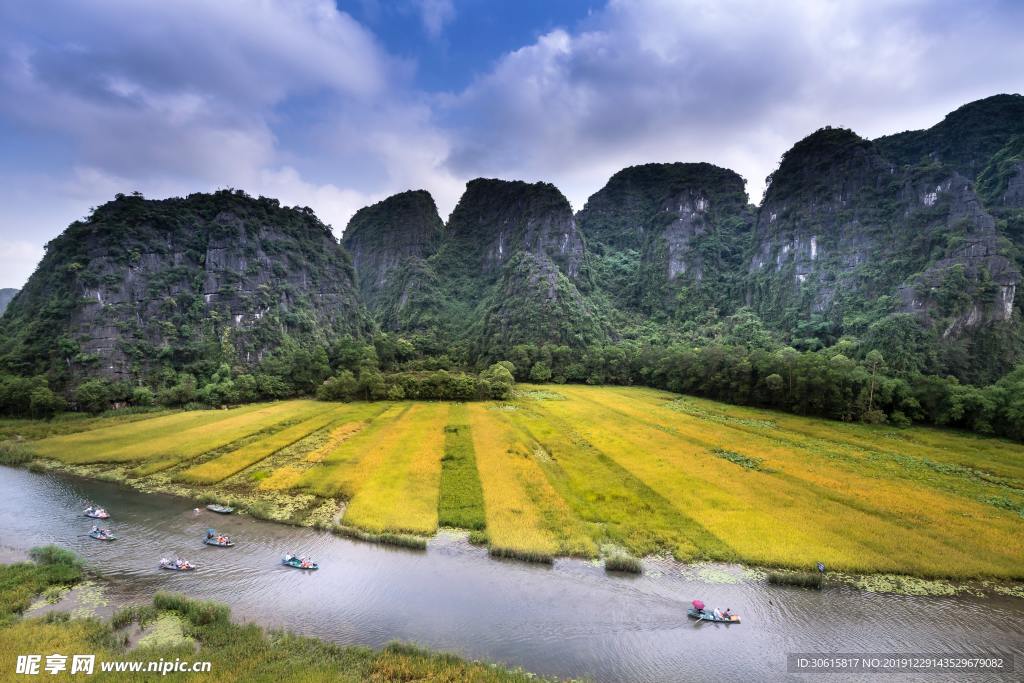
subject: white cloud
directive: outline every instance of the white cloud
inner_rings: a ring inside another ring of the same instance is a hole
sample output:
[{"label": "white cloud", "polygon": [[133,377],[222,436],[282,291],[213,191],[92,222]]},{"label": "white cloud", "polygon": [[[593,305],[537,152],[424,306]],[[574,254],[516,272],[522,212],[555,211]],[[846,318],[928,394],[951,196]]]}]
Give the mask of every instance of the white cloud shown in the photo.
[{"label": "white cloud", "polygon": [[429,36],[435,39],[439,38],[443,31],[446,24],[450,23],[455,18],[455,8],[452,0],[415,0],[415,4],[419,12],[424,29]]},{"label": "white cloud", "polygon": [[869,137],[905,129],[931,126],[959,104],[1002,91],[1019,91],[1024,63],[1024,44],[1015,36],[1020,22],[1006,21],[988,2],[975,5],[905,1],[853,3],[670,0],[614,1],[575,30],[556,29],[506,56],[462,93],[445,100],[445,111],[458,123],[450,166],[456,175],[492,175],[550,180],[563,189],[577,209],[613,172],[627,165],[652,161],[708,161],[733,168],[746,177],[755,202],[781,154],[797,140],[824,125],[846,125]]}]

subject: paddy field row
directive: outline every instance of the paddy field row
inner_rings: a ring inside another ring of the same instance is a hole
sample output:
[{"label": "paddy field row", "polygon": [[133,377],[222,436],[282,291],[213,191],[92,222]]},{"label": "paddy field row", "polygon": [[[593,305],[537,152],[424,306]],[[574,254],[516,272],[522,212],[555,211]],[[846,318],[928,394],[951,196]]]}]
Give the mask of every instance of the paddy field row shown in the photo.
[{"label": "paddy field row", "polygon": [[896,429],[834,422],[727,405],[641,388],[561,386],[520,388],[514,401],[499,403],[390,402],[341,404],[299,400],[216,411],[179,412],[128,421],[89,420],[81,431],[50,436],[30,443],[42,463],[91,476],[122,479],[142,489],[204,491],[215,497],[254,500],[272,508],[268,515],[302,523],[340,524],[374,533],[432,534],[440,525],[467,528],[495,554],[542,560],[556,555],[669,554],[681,560],[739,561],[768,566],[808,567],[819,561],[850,573],[889,572],[924,576],[1024,578],[1024,445],[929,428]]}]

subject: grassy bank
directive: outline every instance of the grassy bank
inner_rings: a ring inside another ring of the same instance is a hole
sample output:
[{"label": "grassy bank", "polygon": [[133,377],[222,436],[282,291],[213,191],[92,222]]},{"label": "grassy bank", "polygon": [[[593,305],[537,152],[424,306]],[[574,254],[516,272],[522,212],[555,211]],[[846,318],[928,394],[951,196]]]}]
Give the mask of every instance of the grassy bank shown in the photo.
[{"label": "grassy bank", "polygon": [[[804,570],[819,561],[838,571],[860,574],[885,573],[924,577],[1024,579],[1024,445],[951,431],[842,423],[727,405],[649,389],[614,387],[552,386],[525,389],[512,401],[496,403],[392,402],[340,404],[290,401],[219,411],[178,412],[128,420],[98,418],[76,432],[33,438],[47,431],[30,423],[8,458],[24,463],[26,450],[38,456],[34,463],[120,481],[139,488],[229,501],[262,517],[361,533],[367,538],[427,537],[441,525],[466,528],[495,555],[547,562],[559,555],[599,557],[603,547],[632,558],[667,553],[682,561],[716,560]],[[20,433],[6,424],[7,435]]]},{"label": "grassy bank", "polygon": [[[393,644],[379,650],[355,646],[338,646],[318,640],[231,622],[229,609],[224,605],[193,600],[177,594],[156,593],[151,604],[121,609],[108,621],[68,618],[67,613],[52,613],[43,618],[18,618],[34,597],[49,586],[73,583],[81,577],[80,565],[72,553],[51,547],[33,551],[34,562],[0,566],[0,672],[14,672],[18,654],[96,654],[96,672],[87,679],[99,681],[149,681],[155,674],[101,673],[101,663],[115,661],[210,661],[210,673],[171,673],[160,680],[213,680],[229,682],[295,681],[445,681],[514,682],[539,680],[531,674],[494,665],[475,662],[405,644]],[[82,676],[44,674],[47,680],[73,680]]]}]

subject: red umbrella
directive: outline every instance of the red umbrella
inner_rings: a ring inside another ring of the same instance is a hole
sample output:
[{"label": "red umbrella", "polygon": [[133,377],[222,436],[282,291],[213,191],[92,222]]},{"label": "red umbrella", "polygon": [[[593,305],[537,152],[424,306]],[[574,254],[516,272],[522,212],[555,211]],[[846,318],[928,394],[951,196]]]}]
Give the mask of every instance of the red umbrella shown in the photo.
[{"label": "red umbrella", "polygon": [[696,610],[702,610],[705,608],[705,604],[700,600],[696,599],[692,601],[692,604]]}]

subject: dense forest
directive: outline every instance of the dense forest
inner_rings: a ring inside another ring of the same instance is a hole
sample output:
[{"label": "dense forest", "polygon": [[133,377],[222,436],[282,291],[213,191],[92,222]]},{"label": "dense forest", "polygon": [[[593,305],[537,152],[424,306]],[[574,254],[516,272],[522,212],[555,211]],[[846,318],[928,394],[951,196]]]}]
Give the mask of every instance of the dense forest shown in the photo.
[{"label": "dense forest", "polygon": [[903,425],[920,422],[1024,438],[1024,328],[1018,287],[1024,265],[1024,96],[1000,95],[963,106],[932,127],[870,141],[842,128],[822,127],[785,152],[759,206],[751,205],[739,174],[705,163],[649,164],[622,169],[576,213],[553,184],[474,179],[447,221],[442,220],[430,195],[422,190],[401,193],[355,213],[339,243],[312,210],[233,190],[162,200],[120,194],[54,239],[35,273],[0,318],[0,412],[42,418],[63,410],[101,411],[113,406],[210,406],[310,394],[326,399],[505,398],[515,381],[647,385],[737,403],[839,419]]}]

